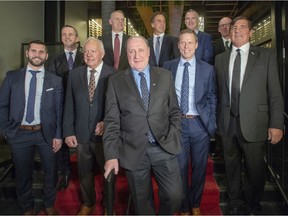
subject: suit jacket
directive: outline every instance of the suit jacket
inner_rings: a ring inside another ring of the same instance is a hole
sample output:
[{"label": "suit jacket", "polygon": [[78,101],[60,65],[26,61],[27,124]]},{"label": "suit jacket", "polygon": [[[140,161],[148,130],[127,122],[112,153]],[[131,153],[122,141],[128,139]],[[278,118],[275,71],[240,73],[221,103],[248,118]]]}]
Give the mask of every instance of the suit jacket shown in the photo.
[{"label": "suit jacket", "polygon": [[[211,65],[203,61],[196,59],[196,64],[195,85],[194,89],[195,93],[195,105],[200,117],[210,136],[212,137],[215,135],[216,127],[216,110],[217,106],[216,85],[216,81],[214,69]],[[175,81],[178,65],[181,58],[178,58],[171,61],[165,63],[163,67],[171,71]]]},{"label": "suit jacket", "polygon": [[[109,33],[101,37],[98,38],[101,40],[102,40],[104,47],[105,51],[105,55],[103,59],[104,62],[112,67],[114,67],[114,54],[112,42],[112,32],[109,32]],[[120,57],[119,61],[119,65],[118,70],[123,70],[127,68],[129,66],[127,57],[126,44],[127,39],[128,41],[129,36],[125,34],[123,34]]]},{"label": "suit jacket", "polygon": [[83,144],[87,144],[90,140],[96,142],[101,142],[101,136],[95,136],[95,130],[97,123],[103,121],[104,115],[105,99],[106,101],[105,93],[106,93],[108,77],[115,72],[114,68],[107,65],[103,64],[102,70],[100,75],[99,80],[95,89],[94,97],[91,103],[89,100],[88,84],[87,75],[87,66],[81,66],[77,68],[72,70],[68,78],[66,93],[64,112],[63,125],[63,133],[64,137],[75,135],[79,143]]},{"label": "suit jacket", "polygon": [[[219,38],[218,38],[215,40],[213,46],[214,44],[214,52],[215,56],[221,53],[226,51],[223,41],[222,37],[221,37]],[[228,48],[231,48],[232,44],[230,42],[230,47]]]},{"label": "suit jacket", "polygon": [[[25,80],[26,68],[21,68],[23,69],[7,72],[7,73],[0,90],[0,133],[5,136],[9,139],[14,137],[17,132],[19,127],[21,124],[24,115],[25,105]],[[54,138],[62,139],[62,128],[63,92],[62,79],[59,77],[47,71],[45,71],[43,86],[40,109],[40,115],[42,127],[42,131],[46,141],[51,144],[53,139]]]},{"label": "suit jacket", "polygon": [[197,35],[198,39],[198,46],[195,52],[195,54],[196,58],[204,61],[210,64],[213,64],[214,58],[214,53],[212,41],[212,36],[209,34],[205,32],[199,31]]},{"label": "suit jacket", "polygon": [[127,69],[110,77],[108,84],[105,117],[104,119],[105,129],[103,137],[104,145],[104,154],[106,160],[118,158],[121,166],[130,170],[136,170],[145,155],[148,142],[148,133],[150,128],[160,146],[166,151],[171,154],[177,154],[181,151],[180,136],[180,112],[177,101],[173,79],[171,73],[161,68],[150,67],[150,95],[149,110],[147,114],[132,73],[130,68]]},{"label": "suit jacket", "polygon": [[154,49],[153,42],[153,35],[152,37],[148,39],[149,46],[150,48],[150,52],[149,63],[152,67],[153,66],[163,67],[164,62],[169,61],[173,59],[177,58],[181,55],[180,54],[177,43],[177,38],[166,34],[164,34],[163,40],[159,56],[159,64],[157,65]]},{"label": "suit jacket", "polygon": [[[62,52],[62,53],[52,56],[51,60],[49,60],[48,69],[50,71],[61,77],[63,82],[64,90],[66,89],[67,79],[68,81],[69,69],[68,63],[65,52]],[[73,69],[85,64],[84,60],[84,56],[82,52],[77,50],[73,66]]]},{"label": "suit jacket", "polygon": [[[284,122],[283,117],[284,105],[279,80],[276,57],[272,50],[259,47],[250,46],[249,54],[243,82],[242,84],[239,102],[239,111],[241,131],[247,142],[258,142],[267,140],[267,132],[268,128],[274,128],[283,129]],[[220,135],[227,135],[230,118],[230,105],[229,82],[229,65],[231,50],[216,56],[215,67],[218,80],[219,97],[218,110],[218,127]]]}]

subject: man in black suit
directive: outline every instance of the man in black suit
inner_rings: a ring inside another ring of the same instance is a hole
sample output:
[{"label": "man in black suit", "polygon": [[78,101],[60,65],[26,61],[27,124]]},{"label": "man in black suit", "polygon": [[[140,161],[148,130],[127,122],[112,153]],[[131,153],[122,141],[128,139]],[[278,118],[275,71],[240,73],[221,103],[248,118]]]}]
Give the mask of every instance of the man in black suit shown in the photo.
[{"label": "man in black suit", "polygon": [[102,172],[104,173],[104,162],[105,164],[102,141],[103,127],[104,109],[106,97],[105,96],[107,85],[108,76],[115,72],[115,69],[103,63],[102,59],[105,54],[104,48],[102,42],[96,38],[90,37],[84,43],[84,59],[86,65],[72,70],[69,75],[67,84],[63,123],[63,134],[67,145],[72,148],[77,148],[77,164],[83,203],[78,215],[87,215],[93,213],[96,201],[96,197],[94,181],[96,162],[98,164]]},{"label": "man in black suit", "polygon": [[61,78],[44,69],[44,64],[48,57],[47,46],[41,41],[36,40],[30,42],[26,51],[26,56],[28,60],[27,67],[22,69],[8,72],[7,73],[0,90],[0,134],[4,136],[10,145],[15,167],[16,181],[16,192],[19,203],[22,208],[25,215],[35,215],[34,200],[32,192],[34,159],[36,149],[41,159],[42,170],[44,174],[43,195],[42,199],[46,214],[51,215],[59,215],[58,211],[54,207],[57,190],[56,186],[58,178],[56,152],[58,152],[62,145],[62,124],[63,88]]},{"label": "man in black suit", "polygon": [[180,112],[175,91],[174,82],[171,73],[165,69],[153,67],[148,64],[150,52],[147,40],[142,35],[128,38],[127,45],[127,51],[130,68],[120,72],[110,77],[108,84],[104,123],[105,127],[103,138],[104,144],[104,152],[106,161],[105,166],[105,179],[113,168],[116,175],[119,170],[119,164],[125,169],[132,198],[134,202],[136,214],[147,215],[155,214],[153,201],[151,198],[151,167],[159,187],[159,191],[160,205],[158,214],[163,215],[168,214],[172,215],[179,210],[183,194],[182,184],[180,170],[176,155],[181,151],[180,136]]},{"label": "man in black suit", "polygon": [[169,35],[165,34],[166,26],[166,18],[164,13],[162,12],[157,11],[152,15],[151,20],[151,25],[153,29],[153,36],[148,39],[150,50],[149,65],[154,66],[162,67],[164,62],[167,61],[177,58],[181,55],[177,46],[177,38]]},{"label": "man in black suit", "polygon": [[[237,17],[232,21],[230,30],[232,43],[232,49],[216,56],[215,64],[216,74],[218,78],[219,99],[218,106],[218,132],[223,138],[223,144],[225,165],[227,180],[227,187],[230,209],[230,214],[248,214],[245,204],[246,203],[251,214],[259,214],[261,209],[260,203],[265,184],[266,165],[264,159],[264,153],[266,148],[267,140],[272,144],[276,144],[282,139],[284,122],[283,114],[284,108],[284,104],[280,86],[277,62],[274,52],[270,49],[259,47],[253,47],[249,42],[252,32],[251,22],[245,17]],[[242,173],[243,167],[245,173],[244,178],[244,182],[242,183]],[[242,195],[242,185],[244,186],[244,198]],[[244,166],[241,164],[244,160]]]},{"label": "man in black suit", "polygon": [[[78,32],[73,26],[69,25],[64,25],[61,30],[61,39],[64,46],[64,52],[54,55],[49,62],[48,66],[48,70],[53,72],[57,75],[61,77],[63,82],[64,92],[66,89],[67,81],[69,73],[72,69],[84,64],[83,53],[77,49],[78,44],[77,43],[79,40],[78,36]],[[71,176],[71,165],[70,158],[69,149],[67,145],[63,145],[58,154],[59,166],[59,170],[61,175],[60,180],[58,184],[58,190],[65,189],[68,187]]]},{"label": "man in black suit", "polygon": [[[104,47],[105,51],[105,55],[103,59],[104,63],[113,67],[117,70],[121,70],[125,69],[129,66],[128,64],[127,55],[125,47],[126,41],[130,37],[123,33],[124,27],[125,17],[123,11],[119,10],[117,10],[112,12],[110,16],[109,23],[112,27],[112,31],[106,34],[99,38],[100,39],[102,40]],[[118,55],[115,51],[115,45],[115,41],[119,41],[119,50]]]}]

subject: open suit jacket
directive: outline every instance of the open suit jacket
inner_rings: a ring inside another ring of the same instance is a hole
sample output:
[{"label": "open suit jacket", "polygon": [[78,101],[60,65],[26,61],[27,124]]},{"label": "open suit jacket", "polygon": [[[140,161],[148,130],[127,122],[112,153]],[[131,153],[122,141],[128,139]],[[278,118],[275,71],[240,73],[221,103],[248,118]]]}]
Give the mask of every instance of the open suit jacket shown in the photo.
[{"label": "open suit jacket", "polygon": [[97,123],[103,121],[104,115],[105,99],[106,99],[105,95],[107,87],[108,76],[115,72],[114,68],[107,65],[103,64],[102,70],[94,93],[94,97],[91,103],[89,100],[88,84],[87,75],[87,66],[82,66],[72,70],[69,75],[67,85],[65,102],[63,124],[63,133],[64,137],[75,135],[78,142],[82,144],[86,144],[90,141],[101,142],[101,136],[95,136],[95,130]]},{"label": "open suit jacket", "polygon": [[[66,89],[66,86],[69,73],[69,68],[67,58],[65,52],[63,52],[59,54],[52,57],[50,61],[49,59],[48,70],[52,72],[61,77],[63,82],[64,90]],[[74,69],[77,67],[85,64],[84,61],[84,57],[82,52],[77,50],[73,66],[73,70]]]},{"label": "open suit jacket", "polygon": [[[21,125],[24,114],[25,106],[25,80],[26,68],[23,69],[12,71],[7,72],[6,77],[3,82],[0,91],[0,133],[7,137],[7,139],[14,137],[20,125]],[[62,122],[63,92],[62,79],[59,77],[47,71],[45,71],[43,86],[40,109],[40,115],[42,127],[42,131],[44,136],[47,143],[52,143],[53,138],[62,139]]]},{"label": "open suit jacket", "polygon": [[[219,38],[218,38],[215,40],[213,46],[214,44],[214,54],[215,56],[221,53],[226,51],[223,41],[222,37],[221,37]],[[231,44],[230,42],[230,46],[231,48]]]},{"label": "open suit jacket", "polygon": [[130,170],[136,170],[145,155],[148,142],[148,133],[150,128],[160,146],[166,151],[171,154],[176,154],[181,151],[180,136],[180,112],[177,101],[173,79],[171,73],[161,68],[150,67],[150,100],[148,113],[146,113],[144,105],[132,73],[130,68],[127,69],[110,77],[108,85],[104,124],[105,124],[105,131],[103,136],[104,146],[104,154],[106,160],[118,158],[121,166]]},{"label": "open suit jacket", "polygon": [[212,36],[209,34],[205,32],[199,31],[197,35],[198,41],[198,46],[195,52],[195,55],[197,59],[202,60],[210,64],[213,64],[214,58],[214,50],[212,42]]},{"label": "open suit jacket", "polygon": [[153,37],[149,38],[148,41],[150,49],[150,52],[149,63],[152,67],[153,66],[163,67],[164,62],[169,61],[173,59],[177,58],[181,55],[180,54],[177,43],[177,38],[166,34],[164,34],[163,40],[159,56],[159,64],[157,65],[154,49],[153,42]]},{"label": "open suit jacket", "polygon": [[[105,51],[105,54],[103,60],[105,64],[112,66],[110,67],[114,67],[114,54],[112,42],[112,32],[110,32],[99,38],[103,43]],[[125,45],[127,40],[128,40],[129,36],[125,34],[123,34],[121,49],[120,57],[119,62],[118,70],[122,70],[127,68],[129,66],[127,57],[127,53]]]},{"label": "open suit jacket", "polygon": [[[258,142],[267,140],[267,132],[268,128],[274,128],[283,129],[284,122],[283,117],[283,100],[279,80],[277,64],[274,52],[272,50],[259,47],[250,46],[249,54],[246,67],[239,100],[239,111],[241,131],[244,137],[247,142]],[[218,80],[219,97],[218,110],[218,127],[220,135],[227,135],[230,118],[230,105],[229,82],[229,65],[231,50],[216,56],[215,67]]]},{"label": "open suit jacket", "polygon": [[[209,64],[196,58],[196,62],[195,87],[194,89],[195,93],[195,105],[200,117],[210,136],[213,137],[215,133],[216,129],[216,109],[217,105],[216,88],[216,82],[215,73],[213,67]],[[178,65],[181,58],[178,58],[165,63],[163,67],[171,71],[175,81]]]}]

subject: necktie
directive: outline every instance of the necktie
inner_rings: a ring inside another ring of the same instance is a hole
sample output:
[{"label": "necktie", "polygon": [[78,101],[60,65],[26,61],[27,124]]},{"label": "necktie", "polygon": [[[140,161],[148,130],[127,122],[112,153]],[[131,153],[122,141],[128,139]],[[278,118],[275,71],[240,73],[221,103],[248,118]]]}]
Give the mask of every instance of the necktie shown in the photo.
[{"label": "necktie", "polygon": [[92,102],[94,94],[95,88],[96,88],[95,77],[96,70],[92,69],[94,70],[90,70],[90,77],[88,89],[89,93],[89,97],[91,103]]},{"label": "necktie", "polygon": [[[149,102],[149,93],[146,80],[143,72],[141,72],[140,71],[139,76],[141,76],[140,84],[140,88],[141,90],[143,103],[145,107],[146,112],[148,112]],[[152,143],[156,141],[154,139],[152,133],[149,129],[148,138],[149,142]]]},{"label": "necktie", "polygon": [[226,51],[229,50],[229,41],[227,39],[225,42],[225,49]]},{"label": "necktie", "polygon": [[119,65],[120,51],[120,41],[118,35],[119,37],[119,34],[115,34],[114,45],[114,68],[117,69],[118,69]]},{"label": "necktie", "polygon": [[157,66],[159,64],[159,60],[160,50],[160,36],[158,36],[156,41],[155,48],[155,54]]},{"label": "necktie", "polygon": [[69,52],[68,64],[69,70],[72,70],[73,68],[74,60],[73,59],[73,55],[72,57],[73,53],[74,52]]},{"label": "necktie", "polygon": [[189,98],[189,77],[188,66],[191,65],[187,62],[185,62],[184,65],[184,69],[182,82],[181,91],[181,98],[180,105],[182,112],[182,114],[187,114],[189,109],[189,104],[188,106]]},{"label": "necktie", "polygon": [[240,89],[240,81],[241,63],[241,58],[240,49],[237,49],[237,55],[234,62],[233,73],[232,78],[231,97],[231,111],[234,116],[238,116],[239,114],[239,107]]},{"label": "necktie", "polygon": [[34,121],[34,115],[35,101],[36,93],[37,79],[36,74],[41,71],[39,71],[29,70],[30,73],[31,71],[32,77],[30,81],[29,90],[27,105],[27,107],[26,120],[29,124]]}]

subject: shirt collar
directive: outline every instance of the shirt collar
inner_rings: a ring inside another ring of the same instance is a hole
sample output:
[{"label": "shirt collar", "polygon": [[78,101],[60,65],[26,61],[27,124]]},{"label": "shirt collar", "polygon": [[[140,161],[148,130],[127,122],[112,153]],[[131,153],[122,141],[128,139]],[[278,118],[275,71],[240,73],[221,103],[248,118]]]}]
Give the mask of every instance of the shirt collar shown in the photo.
[{"label": "shirt collar", "polygon": [[117,33],[112,31],[112,35],[114,39],[116,33],[117,34],[119,35],[118,36],[122,37],[123,33],[123,32],[124,31],[120,32]]},{"label": "shirt collar", "polygon": [[99,73],[100,74],[102,70],[103,64],[103,60],[96,68],[92,68],[88,66],[87,69],[88,67],[88,71],[93,70],[93,69],[97,71],[97,73]]},{"label": "shirt collar", "polygon": [[132,72],[135,74],[140,74],[138,73],[143,72],[147,78],[148,74],[149,76],[150,67],[148,63],[147,65],[144,69],[143,71],[138,71],[134,69],[132,69]]},{"label": "shirt collar", "polygon": [[157,38],[159,35],[160,38],[164,37],[165,32],[164,34],[164,32],[158,35],[153,34],[154,38]]},{"label": "shirt collar", "polygon": [[187,62],[191,65],[189,66],[194,66],[196,61],[195,55],[192,57],[193,58],[188,61],[182,58],[182,55],[180,58],[180,62],[179,62],[181,66],[185,67],[184,66],[184,63]]},{"label": "shirt collar", "polygon": [[64,49],[65,52],[67,56],[69,56],[69,52],[73,52],[74,57],[75,56],[77,51],[77,48],[72,51],[68,51],[67,49]]},{"label": "shirt collar", "polygon": [[[45,71],[44,66],[39,69],[37,69],[37,71],[41,71],[39,72],[44,73]],[[32,67],[27,66],[27,70],[26,71],[32,70],[35,71],[35,69],[30,68]]]},{"label": "shirt collar", "polygon": [[250,43],[248,42],[242,46],[238,48],[233,45],[232,48],[232,52],[234,52],[238,49],[242,50],[240,51],[246,53],[249,51],[250,47]]}]

